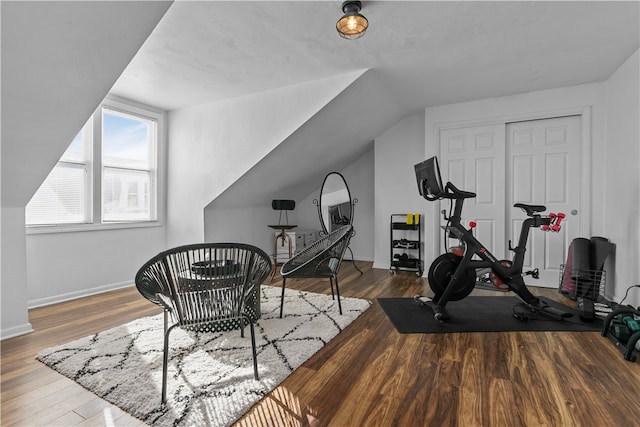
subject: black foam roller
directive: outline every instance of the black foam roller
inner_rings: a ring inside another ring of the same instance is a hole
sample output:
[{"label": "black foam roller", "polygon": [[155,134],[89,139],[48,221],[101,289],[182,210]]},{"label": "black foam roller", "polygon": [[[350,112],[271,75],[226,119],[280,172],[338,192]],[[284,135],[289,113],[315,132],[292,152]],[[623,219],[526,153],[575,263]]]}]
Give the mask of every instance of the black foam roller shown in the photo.
[{"label": "black foam roller", "polygon": [[566,296],[575,299],[575,291],[576,293],[575,285],[575,281],[571,278],[572,264],[572,251],[573,245],[570,243],[568,251],[567,258],[561,281],[560,292]]},{"label": "black foam roller", "polygon": [[572,258],[571,269],[572,279],[575,281],[591,281],[591,263],[590,261],[591,257],[590,240],[583,238],[576,238],[571,242],[572,250]]},{"label": "black foam roller", "polygon": [[604,237],[591,237],[591,245],[590,262],[592,270],[601,271],[604,267],[604,263],[606,259],[612,251],[614,245],[610,243],[608,239]]},{"label": "black foam roller", "polygon": [[597,296],[598,287],[594,281],[594,275],[591,266],[591,243],[589,239],[581,238],[577,238],[572,241],[572,261],[571,278],[575,281],[576,289],[576,296],[595,300]]},{"label": "black foam roller", "polygon": [[594,286],[591,288],[592,293],[591,297],[595,300],[597,299],[602,282],[604,266],[606,259],[614,249],[615,245],[611,244],[607,238],[603,237],[592,237],[590,241],[591,242],[590,261],[593,277]]}]

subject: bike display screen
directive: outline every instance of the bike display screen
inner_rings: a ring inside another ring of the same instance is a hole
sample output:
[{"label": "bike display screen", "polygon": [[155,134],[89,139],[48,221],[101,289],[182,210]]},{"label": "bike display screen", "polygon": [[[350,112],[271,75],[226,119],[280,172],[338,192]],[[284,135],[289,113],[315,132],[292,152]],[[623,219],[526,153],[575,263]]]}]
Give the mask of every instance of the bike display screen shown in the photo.
[{"label": "bike display screen", "polygon": [[444,193],[437,157],[434,156],[414,166],[419,192],[421,196],[430,201],[438,200]]}]

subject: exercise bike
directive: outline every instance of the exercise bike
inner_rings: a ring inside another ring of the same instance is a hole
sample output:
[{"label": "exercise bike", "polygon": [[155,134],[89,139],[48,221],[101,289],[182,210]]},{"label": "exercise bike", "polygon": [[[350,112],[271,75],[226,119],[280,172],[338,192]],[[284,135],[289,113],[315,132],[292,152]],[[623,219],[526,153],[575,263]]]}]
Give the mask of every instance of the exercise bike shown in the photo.
[{"label": "exercise bike", "polygon": [[461,223],[461,218],[464,200],[476,197],[476,193],[460,190],[449,181],[443,189],[438,162],[436,156],[415,165],[415,171],[420,194],[429,202],[448,198],[453,204],[452,213],[444,211],[443,215],[448,224],[444,228],[449,237],[458,239],[461,243],[451,251],[437,257],[430,266],[428,274],[429,285],[434,294],[433,298],[416,295],[415,300],[432,309],[436,320],[443,322],[450,319],[446,306],[449,301],[461,300],[469,295],[476,285],[476,272],[490,270],[490,276],[495,286],[502,290],[515,292],[523,302],[523,306],[531,313],[557,320],[569,318],[573,314],[556,309],[534,295],[527,289],[522,275],[531,275],[537,279],[538,270],[523,272],[523,264],[529,232],[531,228],[557,232],[561,229],[561,222],[565,215],[561,213],[544,216],[540,214],[546,210],[546,206],[517,203],[513,206],[522,209],[528,217],[523,222],[517,247],[512,247],[509,240],[509,250],[514,252],[513,260],[499,260],[473,236],[473,230],[476,224],[472,222],[467,230]]}]

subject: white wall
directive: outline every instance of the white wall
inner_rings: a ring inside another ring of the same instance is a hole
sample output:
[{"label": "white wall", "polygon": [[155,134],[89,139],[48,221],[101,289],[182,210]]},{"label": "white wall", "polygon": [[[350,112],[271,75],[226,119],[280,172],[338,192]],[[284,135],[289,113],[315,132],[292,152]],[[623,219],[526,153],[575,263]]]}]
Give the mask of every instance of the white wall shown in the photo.
[{"label": "white wall", "polygon": [[0,280],[2,285],[1,290],[1,296],[2,306],[1,311],[2,339],[30,332],[32,328],[28,318],[27,307],[27,280],[25,238],[24,228],[25,208],[2,207],[1,242],[2,264]]},{"label": "white wall", "polygon": [[[606,137],[606,151],[603,156],[593,162],[607,171],[604,191],[595,194],[605,210],[604,217],[604,235],[617,245],[615,257],[615,283],[607,288],[618,302],[624,297],[627,287],[640,284],[640,65],[640,51],[636,51],[606,82],[606,106],[607,114]],[[633,288],[624,302],[640,307],[640,289]]]},{"label": "white wall", "polygon": [[[375,180],[374,227],[375,231],[374,268],[388,269],[390,265],[390,220],[392,214],[419,213],[423,215],[422,224],[426,223],[424,218],[426,201],[419,196],[414,170],[414,165],[424,159],[424,114],[421,113],[404,118],[381,135],[375,139]],[[425,260],[423,255],[424,268],[428,267],[430,260]]]},{"label": "white wall", "polygon": [[138,269],[149,259],[166,248],[166,235],[164,226],[109,230],[71,232],[28,235],[26,241],[28,297],[28,304],[30,308],[85,296],[131,285]]},{"label": "white wall", "polygon": [[[208,208],[204,210],[205,234],[205,242],[231,242],[251,244],[260,248],[270,255],[273,253],[273,229],[268,228],[267,224],[277,224],[277,215],[270,206],[253,206],[233,208]],[[295,210],[289,214],[289,224],[296,224]]]},{"label": "white wall", "polygon": [[353,225],[357,234],[351,239],[349,246],[353,252],[355,260],[374,261],[375,231],[375,157],[374,144],[372,143],[370,148],[365,154],[341,171],[349,187],[352,198],[359,199],[354,209],[354,220]]},{"label": "white wall", "polygon": [[[318,208],[313,202],[315,199],[319,204],[319,199],[322,182],[324,178],[323,176],[319,181],[317,188],[315,189],[304,198],[296,202],[296,211],[297,223],[301,229],[309,230],[322,231],[322,228],[318,214]],[[358,198],[353,190],[351,189],[352,197]],[[360,212],[358,207],[356,207],[356,216],[358,216]],[[351,187],[351,183],[345,178],[347,184]],[[327,174],[334,171],[334,170],[327,170]],[[336,171],[337,172],[344,173],[341,171]]]}]

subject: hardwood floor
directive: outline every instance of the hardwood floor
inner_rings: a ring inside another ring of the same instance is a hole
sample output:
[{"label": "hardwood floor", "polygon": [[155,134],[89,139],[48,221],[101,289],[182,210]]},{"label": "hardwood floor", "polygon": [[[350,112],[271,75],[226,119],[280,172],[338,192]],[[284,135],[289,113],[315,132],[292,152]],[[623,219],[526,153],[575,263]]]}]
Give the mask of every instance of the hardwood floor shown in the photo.
[{"label": "hardwood floor", "polygon": [[[640,383],[640,364],[627,362],[608,340],[596,332],[546,332],[435,334],[398,334],[376,301],[378,297],[411,296],[417,293],[430,294],[426,280],[410,273],[390,275],[387,270],[371,269],[371,263],[358,262],[364,272],[362,276],[346,261],[340,275],[341,295],[369,299],[374,305],[249,411],[236,426],[416,426],[420,425],[501,426],[593,426],[638,425],[640,410],[637,387]],[[1,349],[1,403],[0,424],[4,426],[139,426],[144,424],[35,360],[35,356],[40,350],[119,325],[140,317],[159,313],[159,309],[141,297],[133,287],[121,290],[32,310],[29,317],[35,330],[32,334],[3,341]],[[291,288],[329,293],[329,282],[307,279],[286,281]],[[534,292],[562,300],[555,290],[532,288]],[[490,291],[475,290],[474,294],[494,294]]]}]

